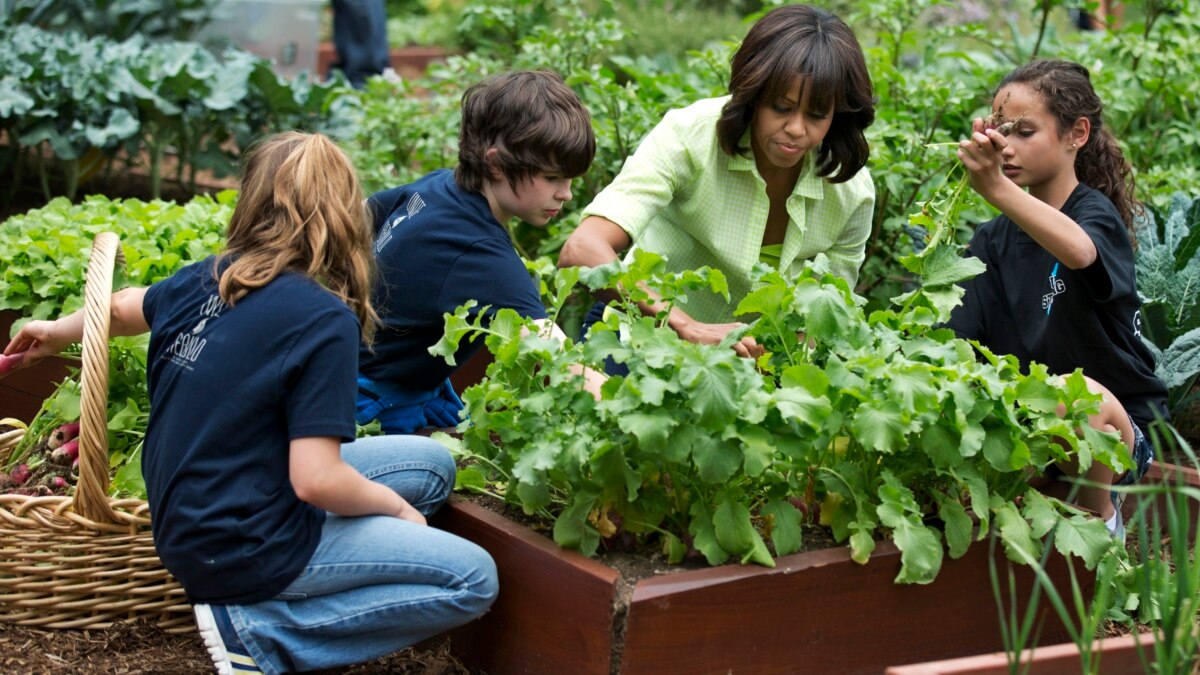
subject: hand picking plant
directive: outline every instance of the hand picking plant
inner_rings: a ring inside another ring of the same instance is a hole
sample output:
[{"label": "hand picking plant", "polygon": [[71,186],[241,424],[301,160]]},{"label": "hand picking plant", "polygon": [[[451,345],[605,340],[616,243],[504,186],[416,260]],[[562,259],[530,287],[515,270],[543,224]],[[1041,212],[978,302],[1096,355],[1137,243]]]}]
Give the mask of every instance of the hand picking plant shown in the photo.
[{"label": "hand picking plant", "polygon": [[[79,373],[75,372],[61,383],[52,395],[46,399],[20,440],[0,465],[0,492],[33,495],[59,495],[71,493],[78,479],[78,442],[81,386]],[[141,475],[140,458],[149,412],[146,372],[148,335],[133,337],[117,337],[110,342],[107,418],[109,466],[116,471],[109,488],[112,496],[146,499],[145,486]]]},{"label": "hand picking plant", "polygon": [[[1030,492],[1026,478],[1053,462],[1075,457],[1084,468],[1096,460],[1122,471],[1129,461],[1117,438],[1089,428],[1085,416],[1099,405],[1079,373],[1057,378],[1037,364],[1023,374],[1015,358],[997,356],[940,328],[963,293],[955,284],[981,271],[980,262],[962,257],[951,233],[969,191],[961,181],[913,216],[931,232],[925,250],[902,260],[924,283],[919,289],[894,299],[894,308],[864,315],[863,302],[818,259],[794,280],[761,265],[755,289],[739,303],[736,313],[752,320],[747,330],[768,352],[756,361],[740,358],[728,347],[685,343],[665,325],[665,313],[643,317],[633,306],[651,287],[670,305],[701,288],[729,297],[723,275],[709,268],[671,275],[659,257],[639,250],[630,261],[590,270],[561,269],[547,285],[552,317],[577,284],[617,291],[618,305],[591,329],[587,343],[558,345],[511,311],[500,310],[486,328],[466,305],[447,317],[446,335],[430,352],[451,358],[460,340],[481,334],[495,358],[484,381],[463,393],[470,421],[462,424],[459,452],[475,461],[479,469],[463,473],[467,486],[487,486],[513,505],[554,518],[554,541],[589,554],[620,536],[659,541],[671,562],[696,552],[715,565],[732,558],[772,566],[774,556],[799,551],[804,523],[824,524],[864,564],[881,538],[891,538],[903,554],[898,583],[932,582],[947,550],[956,558],[995,528],[1013,560],[1037,559],[1047,533],[1055,529],[1054,546],[1093,567],[1111,543],[1103,524],[1067,504]],[[598,401],[585,391],[571,364],[601,369],[606,358],[626,365],[630,373],[609,378]]]}]

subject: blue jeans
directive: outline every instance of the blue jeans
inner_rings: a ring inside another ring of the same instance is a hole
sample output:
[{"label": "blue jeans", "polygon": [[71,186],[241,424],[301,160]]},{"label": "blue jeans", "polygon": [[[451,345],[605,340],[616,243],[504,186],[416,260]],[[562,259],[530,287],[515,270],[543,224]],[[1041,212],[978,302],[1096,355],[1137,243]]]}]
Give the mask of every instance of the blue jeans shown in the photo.
[{"label": "blue jeans", "polygon": [[[330,668],[371,660],[397,651],[484,614],[499,592],[495,563],[482,548],[456,535],[389,516],[342,517],[328,514],[319,545],[302,573],[278,597],[252,605],[225,605],[237,633],[264,674]],[[368,437],[342,446],[342,458],[367,477],[392,488],[427,516],[443,505],[454,485],[455,466],[451,456],[437,441],[415,436]]]},{"label": "blue jeans", "polygon": [[390,65],[390,53],[387,36],[384,0],[332,0],[333,16],[333,37],[338,58],[334,67],[342,70],[354,88],[362,88],[367,77],[382,74]]}]

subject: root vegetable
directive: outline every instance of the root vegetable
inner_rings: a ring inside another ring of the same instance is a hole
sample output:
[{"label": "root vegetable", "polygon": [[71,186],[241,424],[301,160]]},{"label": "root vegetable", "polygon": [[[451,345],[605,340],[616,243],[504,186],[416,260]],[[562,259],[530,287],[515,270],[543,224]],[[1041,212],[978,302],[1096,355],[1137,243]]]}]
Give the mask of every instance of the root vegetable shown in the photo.
[{"label": "root vegetable", "polygon": [[55,463],[62,464],[69,464],[77,461],[79,452],[79,443],[78,439],[73,439],[64,443],[59,447],[53,450],[51,454],[51,458]]},{"label": "root vegetable", "polygon": [[0,355],[0,377],[1,377],[22,366],[26,356],[26,352],[20,352],[10,355]]},{"label": "root vegetable", "polygon": [[60,447],[65,443],[74,439],[79,435],[79,430],[80,426],[78,422],[72,422],[60,426],[51,433],[47,444],[49,448],[56,449]]},{"label": "root vegetable", "polygon": [[12,470],[12,471],[9,475],[9,480],[12,486],[19,486],[24,484],[29,479],[31,472],[29,466],[26,464],[22,463]]}]

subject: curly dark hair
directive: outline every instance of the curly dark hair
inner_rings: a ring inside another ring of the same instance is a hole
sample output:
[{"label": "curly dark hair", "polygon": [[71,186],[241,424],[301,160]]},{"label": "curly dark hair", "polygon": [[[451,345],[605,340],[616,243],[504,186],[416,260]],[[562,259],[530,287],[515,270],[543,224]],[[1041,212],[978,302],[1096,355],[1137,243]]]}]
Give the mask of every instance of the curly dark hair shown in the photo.
[{"label": "curly dark hair", "polygon": [[1087,117],[1091,126],[1091,134],[1076,156],[1074,168],[1079,181],[1105,194],[1117,208],[1129,232],[1131,242],[1136,243],[1134,236],[1134,218],[1143,211],[1143,206],[1135,197],[1135,176],[1115,138],[1103,120],[1103,104],[1094,90],[1088,69],[1077,63],[1067,61],[1040,59],[1021,66],[1004,77],[997,88],[997,92],[1010,84],[1024,84],[1040,94],[1047,109],[1054,118],[1060,135],[1067,132],[1078,119]]}]

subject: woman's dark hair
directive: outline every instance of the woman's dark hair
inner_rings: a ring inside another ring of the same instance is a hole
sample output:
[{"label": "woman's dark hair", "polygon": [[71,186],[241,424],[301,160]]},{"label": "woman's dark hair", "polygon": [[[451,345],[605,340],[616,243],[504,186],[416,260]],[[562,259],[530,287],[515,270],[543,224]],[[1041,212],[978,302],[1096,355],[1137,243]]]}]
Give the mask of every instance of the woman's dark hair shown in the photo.
[{"label": "woman's dark hair", "polygon": [[[468,87],[462,98],[462,115],[459,138],[459,163],[455,170],[456,181],[463,189],[477,192],[497,174],[505,177],[514,191],[519,182],[539,172],[550,171],[572,179],[587,172],[595,153],[595,140],[588,111],[559,75],[549,70],[505,72]],[[485,153],[494,146],[498,152],[489,160]]]},{"label": "woman's dark hair", "polygon": [[753,118],[755,107],[762,102],[775,100],[786,94],[800,77],[804,80],[814,109],[833,111],[832,123],[816,157],[817,174],[833,183],[846,182],[868,162],[869,150],[864,131],[875,119],[875,97],[862,50],[851,29],[837,15],[806,5],[788,5],[772,10],[754,24],[731,60],[730,96],[716,125],[719,143],[726,155],[745,154],[751,149],[739,145]]},{"label": "woman's dark hair", "polygon": [[1133,225],[1135,216],[1143,211],[1142,204],[1134,197],[1135,179],[1132,169],[1112,133],[1103,122],[1103,104],[1093,88],[1088,70],[1080,64],[1057,60],[1036,60],[1014,70],[1004,77],[997,88],[997,92],[1011,84],[1024,84],[1039,93],[1048,111],[1055,119],[1060,136],[1068,132],[1079,118],[1087,118],[1091,126],[1090,137],[1077,153],[1074,168],[1079,181],[1105,194],[1115,205],[1129,231],[1130,241],[1135,243]]}]

